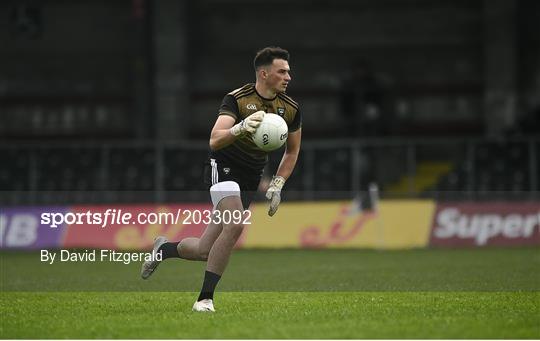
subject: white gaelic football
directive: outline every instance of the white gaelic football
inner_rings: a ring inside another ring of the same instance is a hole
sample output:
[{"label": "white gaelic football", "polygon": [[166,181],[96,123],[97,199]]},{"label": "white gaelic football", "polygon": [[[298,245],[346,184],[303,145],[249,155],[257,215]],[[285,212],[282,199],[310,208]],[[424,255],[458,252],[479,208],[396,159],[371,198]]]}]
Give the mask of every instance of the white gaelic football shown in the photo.
[{"label": "white gaelic football", "polygon": [[288,127],[283,118],[278,115],[271,113],[266,113],[263,120],[252,137],[256,145],[263,151],[268,152],[278,149],[284,144],[288,136]]}]

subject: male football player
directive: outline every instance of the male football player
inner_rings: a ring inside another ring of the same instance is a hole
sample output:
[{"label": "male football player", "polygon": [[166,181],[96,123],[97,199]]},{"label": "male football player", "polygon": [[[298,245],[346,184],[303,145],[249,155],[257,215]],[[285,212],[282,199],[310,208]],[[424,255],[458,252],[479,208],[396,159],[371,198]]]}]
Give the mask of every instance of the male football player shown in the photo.
[{"label": "male football player", "polygon": [[[257,52],[254,61],[256,76],[256,84],[247,84],[229,93],[224,97],[210,137],[210,155],[205,167],[204,180],[209,189],[214,209],[223,212],[243,211],[248,209],[261,179],[263,170],[268,160],[267,153],[258,149],[251,137],[263,120],[265,113],[275,113],[283,117],[287,124],[289,133],[283,157],[266,193],[266,197],[270,202],[268,214],[272,216],[276,213],[281,199],[281,190],[294,169],[300,149],[302,117],[297,103],[285,94],[290,81],[289,52],[278,47],[267,47]],[[207,266],[200,294],[193,306],[193,310],[214,312],[213,297],[216,286],[227,266],[232,249],[243,231],[244,225],[237,221],[225,222],[213,222],[209,224],[200,238],[186,238],[178,242],[168,242],[164,236],[157,237],[154,243],[153,252],[162,252],[162,259],[177,257],[189,260],[207,261]],[[152,275],[159,263],[158,261],[149,261],[142,264],[141,276],[145,279]]]}]

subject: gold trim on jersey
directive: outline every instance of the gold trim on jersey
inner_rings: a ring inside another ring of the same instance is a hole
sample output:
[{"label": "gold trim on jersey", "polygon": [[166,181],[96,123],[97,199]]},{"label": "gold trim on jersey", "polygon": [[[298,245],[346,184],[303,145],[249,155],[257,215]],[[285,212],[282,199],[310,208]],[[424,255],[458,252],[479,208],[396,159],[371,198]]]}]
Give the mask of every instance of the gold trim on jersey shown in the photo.
[{"label": "gold trim on jersey", "polygon": [[240,88],[236,89],[229,93],[231,95],[236,99],[238,100],[240,98],[250,94],[254,92],[255,91],[255,87],[254,84],[248,84]]},{"label": "gold trim on jersey", "polygon": [[293,107],[294,107],[294,109],[298,110],[299,106],[297,102],[296,102],[290,97],[283,93],[278,93],[278,97],[280,98],[289,104]]}]

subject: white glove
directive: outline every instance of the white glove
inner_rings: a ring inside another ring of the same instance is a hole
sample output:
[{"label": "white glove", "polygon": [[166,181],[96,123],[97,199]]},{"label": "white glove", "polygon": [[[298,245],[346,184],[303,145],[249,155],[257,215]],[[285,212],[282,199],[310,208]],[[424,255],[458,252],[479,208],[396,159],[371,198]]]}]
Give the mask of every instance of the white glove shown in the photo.
[{"label": "white glove", "polygon": [[269,216],[273,216],[276,212],[280,203],[281,199],[281,190],[285,183],[285,179],[280,176],[274,176],[266,193],[266,199],[271,200],[269,210],[268,212]]},{"label": "white glove", "polygon": [[233,126],[230,130],[233,136],[238,136],[242,135],[246,133],[253,134],[257,129],[260,125],[264,117],[265,111],[257,111],[246,118],[239,123]]}]

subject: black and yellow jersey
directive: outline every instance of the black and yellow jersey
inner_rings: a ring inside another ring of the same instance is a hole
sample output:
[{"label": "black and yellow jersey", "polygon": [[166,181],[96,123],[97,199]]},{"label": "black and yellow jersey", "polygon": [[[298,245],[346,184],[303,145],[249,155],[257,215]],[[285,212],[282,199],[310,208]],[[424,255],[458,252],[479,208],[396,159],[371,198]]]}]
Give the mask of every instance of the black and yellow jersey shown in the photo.
[{"label": "black and yellow jersey", "polygon": [[[280,93],[271,99],[267,99],[258,94],[255,88],[255,84],[250,83],[229,93],[224,97],[219,111],[219,115],[228,115],[236,119],[235,124],[241,121],[252,114],[260,110],[270,113],[274,113],[279,115],[284,119],[288,126],[289,133],[293,132],[301,128],[302,122],[302,117],[297,103],[290,97],[283,93]],[[236,164],[243,167],[247,167],[256,172],[262,171],[268,160],[267,153],[259,149],[252,140],[249,134],[236,138],[235,142],[228,146],[219,150],[210,152],[210,157],[219,160]]]}]

